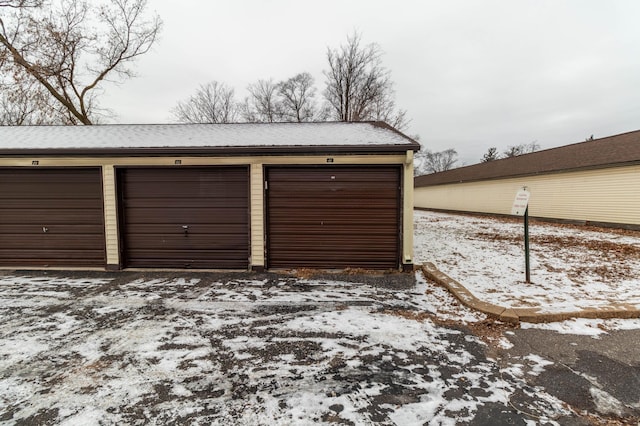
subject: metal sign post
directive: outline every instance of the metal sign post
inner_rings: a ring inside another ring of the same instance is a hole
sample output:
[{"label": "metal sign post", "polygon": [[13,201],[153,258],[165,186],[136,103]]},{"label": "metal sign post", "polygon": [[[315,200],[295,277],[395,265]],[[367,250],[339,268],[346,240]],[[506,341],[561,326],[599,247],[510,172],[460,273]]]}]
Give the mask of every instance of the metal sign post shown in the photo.
[{"label": "metal sign post", "polygon": [[524,216],[524,227],[525,261],[525,271],[526,283],[530,283],[530,262],[529,239],[528,207],[530,192],[525,185],[524,187],[517,192],[512,208],[511,215]]},{"label": "metal sign post", "polygon": [[526,283],[530,283],[530,262],[529,239],[529,230],[528,209],[527,205],[524,216],[524,235],[525,257],[525,269]]}]

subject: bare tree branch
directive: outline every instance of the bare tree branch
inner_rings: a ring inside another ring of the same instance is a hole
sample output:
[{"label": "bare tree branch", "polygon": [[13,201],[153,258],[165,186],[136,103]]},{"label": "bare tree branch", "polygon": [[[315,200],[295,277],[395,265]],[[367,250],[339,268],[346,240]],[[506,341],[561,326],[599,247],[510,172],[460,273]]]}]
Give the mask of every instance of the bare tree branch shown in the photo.
[{"label": "bare tree branch", "polygon": [[414,171],[416,175],[435,173],[450,170],[457,161],[457,151],[454,149],[449,149],[439,152],[432,152],[428,150],[422,150],[415,154]]},{"label": "bare tree branch", "polygon": [[270,79],[268,80],[259,80],[255,83],[249,85],[247,89],[249,93],[249,97],[245,99],[242,115],[245,121],[252,122],[269,122],[267,123],[282,121],[282,109],[278,95],[278,85]]},{"label": "bare tree branch", "polygon": [[347,39],[347,44],[342,46],[338,49],[327,49],[327,56],[329,70],[325,71],[326,85],[324,96],[331,108],[333,118],[342,121],[359,121],[368,120],[385,121],[402,130],[408,124],[405,111],[396,111],[393,87],[389,72],[382,64],[382,52],[377,44],[370,44],[366,46],[361,46],[361,36],[355,33]]},{"label": "bare tree branch", "polygon": [[235,101],[234,96],[234,89],[216,81],[211,82],[200,86],[195,95],[184,101],[179,102],[176,107],[172,110],[172,114],[178,122],[189,123],[228,123],[236,121],[239,107]]},{"label": "bare tree branch", "polygon": [[92,124],[98,109],[97,102],[100,84],[111,76],[117,81],[135,76],[129,65],[139,56],[147,53],[154,43],[161,28],[160,17],[145,18],[146,0],[103,0],[99,5],[89,4],[82,0],[53,0],[50,5],[38,0],[0,0],[19,9],[18,13],[10,14],[11,26],[7,27],[7,18],[0,16],[0,66],[2,57],[15,69],[22,69],[30,82],[37,82],[63,108],[59,110],[70,123]]},{"label": "bare tree branch", "polygon": [[35,81],[29,82],[30,80],[16,76],[16,79],[20,80],[22,84],[0,84],[0,125],[29,125],[52,124],[71,124],[67,119],[59,103],[55,101],[45,89]]},{"label": "bare tree branch", "polygon": [[540,149],[540,145],[535,140],[527,144],[522,144],[513,146],[509,146],[503,153],[503,158],[507,158],[519,156],[525,154],[534,152]]},{"label": "bare tree branch", "polygon": [[278,84],[278,94],[280,98],[281,111],[283,120],[295,122],[301,122],[318,120],[322,119],[322,114],[318,110],[315,103],[315,93],[314,80],[310,73],[304,72]]},{"label": "bare tree branch", "polygon": [[14,8],[15,9],[22,8],[37,7],[41,7],[45,0],[0,0],[0,7]]},{"label": "bare tree branch", "polygon": [[484,162],[488,162],[497,160],[499,157],[496,147],[490,147],[484,155],[481,161]]}]

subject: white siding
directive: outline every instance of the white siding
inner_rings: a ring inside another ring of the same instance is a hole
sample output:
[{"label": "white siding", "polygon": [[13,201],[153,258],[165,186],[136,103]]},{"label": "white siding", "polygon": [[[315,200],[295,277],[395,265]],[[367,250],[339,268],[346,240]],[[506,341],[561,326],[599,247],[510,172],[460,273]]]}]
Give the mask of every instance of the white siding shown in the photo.
[{"label": "white siding", "polygon": [[525,177],[433,186],[416,188],[414,195],[415,207],[460,211],[505,214],[509,214],[517,190],[523,186],[527,186],[531,192],[529,211],[530,216],[558,219],[640,225],[640,165],[595,170],[559,173]]},{"label": "white siding", "polygon": [[263,187],[264,183],[263,174],[263,168],[262,164],[252,164],[250,170],[250,199],[251,221],[251,267],[264,267],[265,263],[264,243],[265,239],[264,224],[264,194]]},{"label": "white siding", "polygon": [[107,265],[119,265],[118,231],[118,222],[117,203],[114,165],[102,165],[103,192],[105,224],[105,241],[106,247]]},{"label": "white siding", "polygon": [[402,231],[403,242],[402,253],[402,263],[409,264],[413,263],[413,202],[414,191],[413,182],[413,151],[407,151],[406,160],[403,169],[403,173],[402,180],[403,184],[402,195],[403,195],[402,202],[402,214],[403,212],[402,223],[403,228]]}]

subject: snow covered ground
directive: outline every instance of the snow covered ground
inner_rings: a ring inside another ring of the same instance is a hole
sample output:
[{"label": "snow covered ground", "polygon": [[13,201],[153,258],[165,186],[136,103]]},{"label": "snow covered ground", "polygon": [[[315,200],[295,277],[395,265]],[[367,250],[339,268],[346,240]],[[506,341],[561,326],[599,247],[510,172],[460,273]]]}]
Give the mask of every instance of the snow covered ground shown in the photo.
[{"label": "snow covered ground", "polygon": [[459,282],[481,300],[505,307],[535,308],[542,312],[567,312],[578,311],[586,308],[625,304],[630,307],[640,308],[640,232],[611,230],[536,222],[530,223],[531,283],[525,283],[524,230],[522,219],[506,219],[434,212],[415,211],[415,257],[417,263],[432,262],[443,272]]},{"label": "snow covered ground", "polygon": [[312,424],[323,423],[420,425],[424,423],[451,425],[471,420],[481,408],[509,411],[507,404],[518,398],[522,409],[543,419],[569,415],[562,402],[541,390],[532,392],[522,378],[545,367],[545,361],[528,357],[505,369],[486,356],[487,342],[458,328],[455,324],[480,323],[486,318],[459,305],[446,291],[419,278],[413,288],[403,290],[347,282],[266,275],[252,280],[247,274],[224,279],[195,274],[176,277],[121,274],[84,278],[61,273],[49,275],[0,275],[0,423],[84,425],[111,424]]}]

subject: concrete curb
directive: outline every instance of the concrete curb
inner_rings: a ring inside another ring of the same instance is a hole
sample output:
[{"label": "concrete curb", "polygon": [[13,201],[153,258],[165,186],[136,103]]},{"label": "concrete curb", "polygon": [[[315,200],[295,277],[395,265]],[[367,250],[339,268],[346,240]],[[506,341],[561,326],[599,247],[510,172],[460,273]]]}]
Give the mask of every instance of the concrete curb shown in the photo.
[{"label": "concrete curb", "polygon": [[479,299],[458,282],[442,272],[432,263],[428,262],[420,266],[420,269],[426,277],[434,281],[449,290],[463,305],[484,313],[491,317],[510,323],[517,324],[521,322],[540,323],[563,321],[572,318],[606,319],[617,318],[623,319],[632,318],[640,318],[640,310],[629,304],[622,303],[599,307],[588,307],[581,311],[550,313],[542,312],[535,308],[508,308],[485,302]]}]

